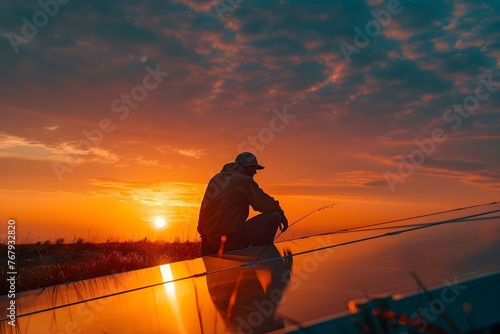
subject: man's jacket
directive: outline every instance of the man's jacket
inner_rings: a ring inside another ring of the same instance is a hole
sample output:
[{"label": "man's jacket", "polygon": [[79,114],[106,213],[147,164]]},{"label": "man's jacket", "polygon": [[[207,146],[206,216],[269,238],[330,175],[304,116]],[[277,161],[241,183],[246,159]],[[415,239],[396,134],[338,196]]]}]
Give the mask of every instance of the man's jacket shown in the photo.
[{"label": "man's jacket", "polygon": [[283,212],[278,201],[264,192],[258,185],[251,176],[244,174],[240,165],[236,163],[228,163],[222,168],[221,172],[215,175],[210,181],[207,187],[201,206],[198,224],[198,231],[202,237],[210,244],[216,247],[219,245],[221,236],[237,234],[247,219],[249,214],[249,205],[253,210],[265,213],[266,212],[276,211]]}]

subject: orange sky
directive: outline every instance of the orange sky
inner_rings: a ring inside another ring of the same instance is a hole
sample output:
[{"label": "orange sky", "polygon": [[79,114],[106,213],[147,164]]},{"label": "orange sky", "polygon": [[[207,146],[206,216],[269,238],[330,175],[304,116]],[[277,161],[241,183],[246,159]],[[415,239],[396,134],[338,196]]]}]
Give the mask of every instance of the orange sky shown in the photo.
[{"label": "orange sky", "polygon": [[[356,29],[373,20],[369,12],[384,10],[382,1],[354,1],[349,5],[325,3],[279,4],[279,11],[266,5],[244,3],[221,16],[212,8],[189,0],[181,4],[171,0],[164,8],[118,4],[110,11],[107,4],[68,4],[28,42],[16,45],[5,35],[0,53],[5,64],[0,81],[0,219],[4,227],[0,234],[4,239],[7,219],[16,219],[19,242],[31,242],[62,237],[69,241],[77,237],[98,241],[109,239],[195,239],[199,205],[208,180],[243,149],[253,151],[266,168],[254,177],[264,190],[280,201],[291,222],[314,209],[337,201],[340,205],[315,214],[293,227],[285,236],[290,237],[448,209],[500,199],[500,117],[498,32],[493,28],[500,20],[497,11],[485,3],[437,1],[430,12],[426,4],[409,3],[364,47],[356,43]],[[22,34],[22,16],[40,9],[16,2],[2,12],[7,32]],[[166,219],[167,227],[158,230],[152,223],[157,215]],[[340,42],[359,47],[359,51],[347,55]],[[453,105],[478,102],[466,111]]]},{"label": "orange sky", "polygon": [[[17,165],[23,165],[37,175],[25,180],[19,172],[12,171],[11,178],[3,184],[10,185],[21,184],[26,189],[18,189],[2,194],[2,222],[11,217],[17,220],[19,239],[26,242],[62,238],[69,240],[79,237],[96,241],[105,240],[109,237],[123,239],[157,238],[171,240],[176,237],[193,240],[197,238],[196,227],[199,207],[206,183],[211,175],[208,171],[216,171],[218,166],[231,159],[218,157],[220,162],[202,163],[209,158],[194,159],[192,166],[179,167],[178,171],[159,167],[139,168],[110,166],[106,169],[99,163],[82,164],[60,184],[52,181],[56,186],[52,188],[45,188],[42,181],[53,176],[49,166],[45,166],[45,173],[36,172],[43,169],[29,166],[28,160],[17,161]],[[302,179],[296,176],[311,167],[306,163],[298,162],[293,166],[262,151],[260,161],[268,167],[254,176],[263,189],[280,201],[291,223],[316,208],[335,202],[340,203],[329,209],[316,213],[295,225],[282,237],[289,238],[312,233],[322,232],[436,211],[492,200],[497,193],[460,185],[452,180],[422,177],[420,182],[411,181],[393,194],[387,188],[382,191],[362,186],[359,178],[346,175],[327,183],[317,179]],[[157,216],[164,217],[168,223],[167,228],[157,229],[152,223]],[[433,183],[433,179],[441,181],[438,188]],[[169,164],[176,161],[168,159]]]}]

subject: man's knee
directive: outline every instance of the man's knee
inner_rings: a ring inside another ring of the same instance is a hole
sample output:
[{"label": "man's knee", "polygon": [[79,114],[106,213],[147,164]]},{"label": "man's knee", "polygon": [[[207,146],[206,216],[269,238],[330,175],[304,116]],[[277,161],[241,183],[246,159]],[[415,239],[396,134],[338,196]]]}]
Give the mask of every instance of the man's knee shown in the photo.
[{"label": "man's knee", "polygon": [[269,219],[275,220],[276,219],[280,219],[281,215],[279,211],[271,211],[269,212],[263,213],[262,215]]},{"label": "man's knee", "polygon": [[268,213],[269,215],[268,219],[274,223],[279,224],[281,221],[281,213],[277,211],[273,211]]}]

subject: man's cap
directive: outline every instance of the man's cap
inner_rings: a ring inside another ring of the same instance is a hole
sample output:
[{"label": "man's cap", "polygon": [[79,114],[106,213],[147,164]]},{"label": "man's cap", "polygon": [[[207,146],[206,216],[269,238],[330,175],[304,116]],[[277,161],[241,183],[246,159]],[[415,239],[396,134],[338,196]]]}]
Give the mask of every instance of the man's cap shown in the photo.
[{"label": "man's cap", "polygon": [[265,167],[259,164],[258,165],[257,159],[255,155],[249,152],[242,152],[236,157],[235,162],[240,164],[240,165],[244,167],[249,166],[256,167],[256,169],[264,169]]}]

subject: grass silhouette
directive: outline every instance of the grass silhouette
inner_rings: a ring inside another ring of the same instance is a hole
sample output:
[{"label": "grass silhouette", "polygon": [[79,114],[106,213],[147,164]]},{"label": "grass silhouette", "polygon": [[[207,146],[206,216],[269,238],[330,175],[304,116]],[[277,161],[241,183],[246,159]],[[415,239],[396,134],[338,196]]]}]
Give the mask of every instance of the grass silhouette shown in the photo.
[{"label": "grass silhouette", "polygon": [[[16,292],[18,292],[81,280],[122,272],[145,268],[162,264],[191,259],[198,257],[200,253],[200,242],[184,241],[177,240],[173,242],[159,241],[151,241],[146,238],[139,241],[127,241],[123,242],[111,241],[104,243],[92,243],[79,238],[70,243],[64,243],[64,238],[53,243],[48,241],[31,244],[16,244],[16,267],[18,275],[16,281]],[[0,248],[0,262],[4,264],[0,269],[0,277],[7,277],[7,247],[4,243]],[[4,278],[0,283],[0,295],[6,295],[8,291],[8,283]]]}]

